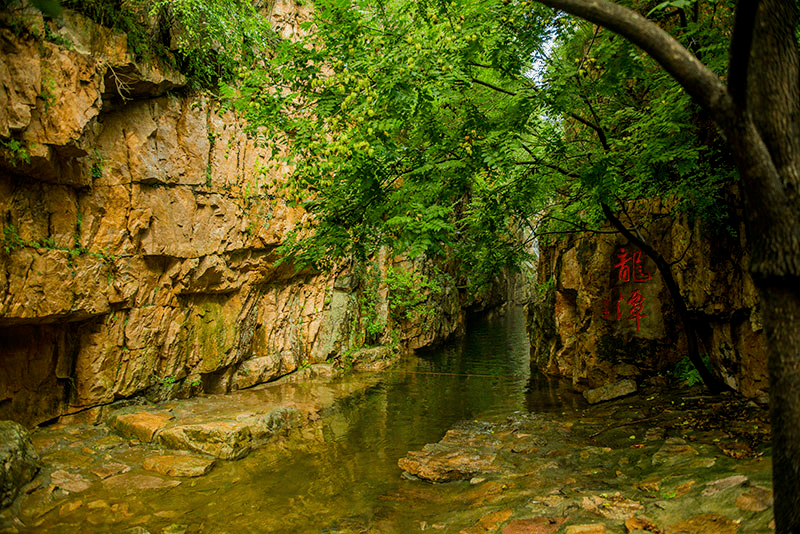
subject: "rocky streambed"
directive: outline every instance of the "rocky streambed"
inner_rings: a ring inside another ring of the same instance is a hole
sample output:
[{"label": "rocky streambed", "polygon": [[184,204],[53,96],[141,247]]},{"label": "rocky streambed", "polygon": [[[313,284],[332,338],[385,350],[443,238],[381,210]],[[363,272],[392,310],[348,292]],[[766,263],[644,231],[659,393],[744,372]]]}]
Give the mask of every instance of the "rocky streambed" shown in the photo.
[{"label": "rocky streambed", "polygon": [[[547,533],[588,534],[618,533],[703,534],[766,533],[774,531],[772,520],[771,466],[768,443],[769,424],[764,408],[731,395],[710,396],[697,389],[666,389],[651,387],[631,396],[568,413],[518,413],[496,422],[475,420],[459,423],[438,442],[409,453],[398,462],[409,481],[386,498],[420,511],[416,530],[468,534],[495,532],[506,534],[543,534]],[[397,532],[388,524],[370,527],[369,532]]]},{"label": "rocky streambed", "polygon": [[[568,385],[531,376],[528,341],[522,316],[510,314],[474,328],[464,341],[407,359],[379,372],[341,374],[326,364],[305,368],[291,377],[231,394],[114,408],[98,424],[60,423],[38,428],[31,433],[32,447],[10,448],[0,440],[0,456],[24,459],[16,473],[36,475],[0,514],[0,533],[116,533],[139,534],[215,533],[325,533],[329,534],[442,532],[451,534],[634,533],[685,534],[772,533],[771,468],[767,411],[761,406],[733,395],[711,396],[696,388],[678,387],[665,381],[622,385],[612,393],[623,396],[606,402],[590,394],[591,405]],[[8,505],[7,481],[0,476],[0,506]],[[32,448],[38,455],[38,470],[30,464]]]},{"label": "rocky streambed", "polygon": [[[646,387],[633,395],[592,406],[529,413],[522,411],[486,419],[468,419],[452,425],[442,439],[388,459],[394,469],[382,475],[388,482],[365,497],[357,487],[368,475],[373,454],[381,454],[366,435],[358,457],[338,446],[352,421],[336,403],[366,404],[373,411],[376,400],[371,395],[382,374],[367,379],[284,383],[232,395],[131,407],[115,412],[104,425],[56,425],[33,432],[32,440],[40,456],[41,470],[11,507],[0,513],[0,532],[123,532],[132,533],[249,532],[405,533],[412,532],[531,534],[557,533],[720,534],[772,532],[772,499],[767,416],[764,408],[731,395],[709,396],[699,390]],[[357,463],[333,474],[319,465]],[[298,456],[311,461],[296,464]]]}]

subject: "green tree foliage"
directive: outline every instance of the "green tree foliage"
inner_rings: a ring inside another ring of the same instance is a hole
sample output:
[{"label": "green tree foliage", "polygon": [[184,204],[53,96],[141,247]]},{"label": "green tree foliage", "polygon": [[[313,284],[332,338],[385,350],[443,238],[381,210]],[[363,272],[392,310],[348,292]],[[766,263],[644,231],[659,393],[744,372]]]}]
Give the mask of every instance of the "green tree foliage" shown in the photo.
[{"label": "green tree foliage", "polygon": [[518,262],[525,255],[513,233],[526,223],[528,215],[545,201],[525,147],[532,119],[544,109],[534,95],[537,90],[530,76],[533,61],[549,31],[546,16],[535,17],[536,8],[526,2],[510,7],[498,2],[360,2],[326,0],[315,3],[315,17],[301,28],[309,33],[296,41],[283,41],[264,71],[246,72],[242,86],[225,94],[245,96],[239,103],[276,152],[288,146],[287,162],[296,167],[287,193],[302,202],[313,216],[314,238],[297,244],[297,258],[318,264],[333,256],[347,254],[365,258],[384,243],[410,255],[447,253],[458,257],[474,270],[476,281],[485,281],[489,273]]},{"label": "green tree foliage", "polygon": [[[554,221],[567,221],[560,228],[591,228],[605,221],[600,203],[622,210],[631,207],[634,200],[660,198],[691,218],[704,220],[709,231],[727,229],[728,209],[725,196],[735,179],[735,167],[712,122],[672,78],[641,50],[607,30],[578,19],[564,19],[545,79],[543,94],[550,106],[550,115],[563,118],[564,129],[546,141],[545,152],[538,160],[553,172],[562,175],[570,187],[558,187],[558,209],[551,212]],[[650,16],[657,19],[719,74],[726,70],[726,35],[732,26],[730,5],[698,2],[662,3],[650,11]],[[637,220],[625,219],[626,224],[639,228],[646,226],[647,213],[637,204]]]},{"label": "green tree foliage", "polygon": [[137,60],[166,60],[186,75],[192,89],[216,90],[219,83],[233,81],[242,67],[253,67],[275,44],[277,39],[268,22],[269,6],[259,9],[252,2],[215,0],[61,0],[61,5],[82,13],[99,23],[126,33],[130,51]]},{"label": "green tree foliage", "polygon": [[[351,254],[362,259],[383,244],[409,254],[448,254],[461,260],[476,287],[486,284],[499,269],[516,265],[527,256],[516,234],[547,213],[548,231],[597,229],[604,219],[601,204],[624,207],[633,199],[667,196],[693,215],[724,223],[723,187],[734,175],[713,128],[675,83],[639,50],[604,30],[561,16],[530,1],[432,1],[318,0],[313,17],[292,40],[282,41],[262,69],[243,71],[240,85],[222,93],[235,100],[265,141],[295,169],[286,192],[312,213],[313,238],[295,241],[289,249],[299,260],[323,266],[332,257]],[[673,16],[671,4],[659,5],[652,13],[721,69],[721,44],[730,23],[713,4],[697,5],[688,18]]]}]

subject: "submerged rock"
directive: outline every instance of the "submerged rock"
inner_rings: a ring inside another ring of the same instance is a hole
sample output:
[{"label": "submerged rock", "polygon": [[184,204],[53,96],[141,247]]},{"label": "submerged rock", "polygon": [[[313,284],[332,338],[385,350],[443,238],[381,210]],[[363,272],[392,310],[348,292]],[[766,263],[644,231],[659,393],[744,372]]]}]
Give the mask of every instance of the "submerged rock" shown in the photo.
[{"label": "submerged rock", "polygon": [[215,460],[191,455],[164,455],[146,458],[142,465],[144,469],[158,473],[166,476],[189,477],[195,477],[202,476],[208,473],[215,464]]},{"label": "submerged rock", "polygon": [[635,380],[627,379],[621,381],[594,389],[587,390],[582,394],[589,404],[595,404],[603,402],[632,394],[637,391],[637,386]]},{"label": "submerged rock", "polygon": [[26,430],[22,425],[12,421],[0,421],[0,508],[4,508],[12,503],[18,494],[21,487],[33,479],[39,468],[38,456]]},{"label": "submerged rock", "polygon": [[666,530],[666,534],[736,534],[738,530],[739,524],[719,514],[708,513],[697,515],[687,520],[669,526]]}]

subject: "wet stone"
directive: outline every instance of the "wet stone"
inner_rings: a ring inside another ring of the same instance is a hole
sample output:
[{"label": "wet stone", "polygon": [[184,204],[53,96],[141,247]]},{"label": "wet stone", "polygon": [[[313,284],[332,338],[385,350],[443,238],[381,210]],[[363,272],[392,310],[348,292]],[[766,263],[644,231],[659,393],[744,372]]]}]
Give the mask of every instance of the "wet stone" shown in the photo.
[{"label": "wet stone", "polygon": [[606,534],[607,530],[605,524],[581,524],[579,525],[571,525],[566,527],[565,534]]},{"label": "wet stone", "polygon": [[513,510],[509,509],[505,509],[500,511],[487,514],[483,516],[471,527],[460,531],[460,534],[483,534],[487,532],[492,532],[497,530],[499,524],[509,519],[513,515]]},{"label": "wet stone", "polygon": [[696,458],[699,454],[697,450],[682,439],[678,438],[668,438],[665,443],[652,457],[652,464],[655,466],[661,466],[668,467],[673,466],[690,461]]},{"label": "wet stone", "polygon": [[181,484],[181,482],[176,480],[168,480],[155,476],[144,475],[127,473],[113,476],[107,479],[102,482],[104,488],[111,490],[123,490],[128,494],[138,491],[155,490],[171,488]]},{"label": "wet stone", "polygon": [[134,413],[115,413],[109,418],[108,425],[122,435],[128,437],[132,437],[146,443],[152,443],[157,433],[166,427],[169,422],[174,418],[171,415],[164,413],[136,412]]},{"label": "wet stone", "polygon": [[766,510],[773,506],[773,494],[771,490],[759,486],[755,486],[748,491],[737,497],[735,504],[740,509],[744,511],[759,512]]},{"label": "wet stone", "polygon": [[539,517],[528,519],[517,519],[509,521],[502,530],[502,534],[552,534],[556,533],[561,525],[566,521],[566,517]]},{"label": "wet stone", "polygon": [[644,506],[639,502],[626,498],[619,493],[611,495],[602,495],[588,496],[583,498],[582,508],[587,511],[609,519],[622,520],[629,518],[636,512],[644,509]]},{"label": "wet stone", "polygon": [[658,533],[660,530],[657,525],[650,520],[642,517],[633,516],[624,522],[625,528],[628,533],[639,532],[647,532]]},{"label": "wet stone", "polygon": [[215,460],[191,455],[164,455],[146,458],[142,465],[144,469],[158,473],[166,476],[187,477],[195,477],[202,476],[208,473],[214,465]]},{"label": "wet stone", "polygon": [[405,471],[424,480],[437,483],[471,479],[485,472],[493,470],[492,463],[496,459],[496,454],[478,452],[440,443],[425,445],[421,451],[410,451],[405,458],[398,459],[398,466]]},{"label": "wet stone", "polygon": [[589,404],[595,404],[626,396],[634,393],[638,390],[635,380],[626,379],[598,388],[588,390],[583,393],[584,397]]},{"label": "wet stone", "polygon": [[112,462],[103,465],[97,468],[90,471],[101,480],[109,477],[114,475],[124,473],[130,471],[131,467],[125,464],[120,463],[116,462]]},{"label": "wet stone", "polygon": [[86,490],[91,486],[91,482],[84,477],[78,474],[74,474],[63,470],[58,470],[50,473],[51,485],[70,493],[78,493]]},{"label": "wet stone", "polygon": [[738,530],[739,524],[724,517],[718,514],[699,514],[687,520],[671,525],[665,530],[665,534],[736,534]]},{"label": "wet stone", "polygon": [[743,475],[733,475],[719,480],[706,483],[706,489],[703,490],[702,495],[705,496],[710,496],[725,490],[744,484],[749,479]]}]

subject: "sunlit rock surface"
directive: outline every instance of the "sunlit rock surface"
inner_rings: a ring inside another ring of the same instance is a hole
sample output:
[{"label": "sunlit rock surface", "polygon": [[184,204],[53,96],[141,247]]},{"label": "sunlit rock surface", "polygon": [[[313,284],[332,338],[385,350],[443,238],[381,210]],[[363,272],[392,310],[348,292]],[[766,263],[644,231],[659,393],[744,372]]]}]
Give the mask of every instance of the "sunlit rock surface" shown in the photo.
[{"label": "sunlit rock surface", "polygon": [[[363,344],[357,280],[343,268],[322,274],[276,265],[276,248],[307,219],[306,212],[281,200],[277,190],[288,168],[268,162],[270,153],[247,136],[244,121],[209,98],[177,96],[185,81],[182,75],[160,64],[139,64],[128,52],[125,36],[100,26],[67,9],[59,20],[44,20],[38,11],[20,4],[20,11],[1,15],[19,17],[31,32],[0,29],[0,138],[16,140],[25,150],[0,147],[0,210],[3,214],[0,257],[0,416],[32,426],[70,413],[90,422],[106,417],[104,406],[138,395],[154,400],[248,388],[326,361],[344,363],[343,354]],[[399,341],[398,348],[412,349],[434,343],[464,330],[463,298],[455,287],[444,287],[434,314],[421,321],[389,325],[378,342]],[[282,1],[273,7],[274,22],[286,30],[303,21],[308,9]],[[70,44],[69,48],[38,37],[47,23],[52,33]],[[412,262],[397,262],[383,254],[379,267],[413,268]],[[390,323],[384,287],[378,319]]]}]

